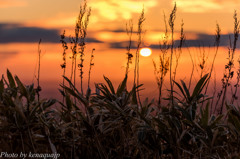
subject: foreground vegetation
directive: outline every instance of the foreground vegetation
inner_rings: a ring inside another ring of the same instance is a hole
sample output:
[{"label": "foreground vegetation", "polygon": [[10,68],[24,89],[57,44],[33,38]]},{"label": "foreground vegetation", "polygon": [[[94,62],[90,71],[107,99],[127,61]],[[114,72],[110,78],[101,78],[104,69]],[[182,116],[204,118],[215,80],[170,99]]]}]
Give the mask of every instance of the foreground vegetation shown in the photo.
[{"label": "foreground vegetation", "polygon": [[202,77],[196,85],[191,95],[184,83],[180,84],[176,83],[186,99],[176,99],[172,107],[164,106],[160,110],[155,109],[147,99],[143,102],[141,107],[137,104],[136,95],[137,87],[126,91],[126,77],[116,90],[109,79],[105,77],[106,83],[95,86],[98,90],[96,94],[91,95],[90,88],[86,95],[82,95],[73,85],[68,78],[69,87],[64,86],[65,94],[64,93],[65,103],[61,103],[62,107],[57,110],[50,108],[57,100],[42,100],[38,101],[36,97],[36,92],[32,85],[28,86],[23,85],[16,75],[14,78],[8,70],[7,75],[7,79],[3,78],[0,82],[0,105],[1,113],[0,134],[1,152],[16,153],[24,152],[25,153],[59,153],[62,158],[233,158],[240,155],[240,111],[234,105],[227,105],[227,112],[223,115],[214,115],[209,113],[209,102],[206,98],[206,108],[200,108],[203,97],[202,91],[209,78],[209,74]]},{"label": "foreground vegetation", "polygon": [[[85,40],[87,27],[91,10],[86,8],[86,3],[81,7],[75,30],[75,37],[71,39],[71,61],[71,77],[65,77],[67,43],[64,39],[65,31],[61,37],[63,48],[63,80],[60,91],[63,97],[62,101],[51,99],[41,99],[39,92],[41,91],[39,75],[37,79],[38,84],[36,89],[33,84],[27,86],[22,83],[18,77],[7,71],[7,77],[2,76],[0,83],[0,152],[15,153],[37,153],[60,154],[60,158],[143,158],[227,158],[238,158],[240,154],[240,109],[233,104],[237,96],[238,82],[230,102],[227,101],[227,89],[233,76],[233,62],[239,30],[239,23],[236,13],[234,15],[235,25],[233,46],[229,46],[229,63],[225,66],[226,70],[222,82],[222,91],[218,94],[216,104],[220,107],[219,111],[213,111],[213,102],[214,96],[207,96],[207,89],[211,79],[214,61],[208,74],[201,73],[199,80],[194,87],[191,82],[188,87],[185,81],[175,81],[177,66],[173,66],[173,59],[179,60],[181,53],[181,48],[185,39],[182,26],[178,54],[174,54],[175,47],[173,38],[174,28],[174,22],[176,15],[176,5],[173,10],[168,21],[172,37],[169,43],[167,28],[161,49],[160,63],[154,62],[155,72],[159,93],[157,104],[153,101],[145,100],[140,100],[139,92],[142,86],[139,82],[139,51],[142,41],[142,24],[144,20],[144,10],[140,15],[137,34],[138,34],[137,49],[135,56],[134,83],[132,88],[127,88],[129,66],[133,56],[131,52],[131,37],[134,30],[130,22],[127,31],[130,41],[127,54],[128,59],[125,77],[116,89],[106,76],[104,84],[96,84],[94,94],[89,86],[91,70],[93,65],[93,51],[91,57],[87,91],[84,92],[82,80],[83,75]],[[170,86],[168,98],[162,99],[162,86],[168,71],[170,75]],[[76,76],[77,66],[80,71],[80,89],[76,89]],[[220,29],[217,24],[217,29],[215,47],[219,48]],[[40,73],[40,49],[39,51],[39,71]],[[80,57],[80,63],[77,65],[77,57]],[[204,61],[200,66],[204,69]],[[169,56],[168,49],[172,50]],[[57,102],[59,107],[54,107]],[[236,78],[239,79],[240,72]],[[191,92],[190,86],[194,88]],[[167,102],[162,103],[163,99]]]}]

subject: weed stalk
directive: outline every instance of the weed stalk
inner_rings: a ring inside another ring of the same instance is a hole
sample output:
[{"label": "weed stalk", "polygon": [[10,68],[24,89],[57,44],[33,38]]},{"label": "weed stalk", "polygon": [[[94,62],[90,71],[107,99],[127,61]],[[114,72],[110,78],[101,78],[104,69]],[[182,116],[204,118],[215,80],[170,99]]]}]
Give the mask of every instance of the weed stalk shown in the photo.
[{"label": "weed stalk", "polygon": [[143,22],[145,21],[144,10],[143,8],[140,16],[138,20],[138,32],[137,30],[138,39],[136,53],[135,58],[135,62],[134,77],[134,87],[137,88],[136,90],[138,98],[137,98],[140,105],[142,108],[140,97],[139,88],[136,86],[139,86],[139,61],[140,63],[139,58],[139,51],[142,44],[142,37],[143,29],[142,31]]},{"label": "weed stalk", "polygon": [[94,58],[94,54],[93,54],[95,50],[96,49],[92,49],[90,60],[89,65],[88,79],[88,89],[90,89],[90,80],[92,67],[94,66],[93,60]]},{"label": "weed stalk", "polygon": [[174,6],[174,7],[170,15],[169,20],[169,24],[171,31],[171,48],[170,63],[170,86],[171,88],[170,93],[170,97],[172,108],[173,106],[173,85],[172,70],[173,61],[174,45],[174,24],[176,17],[176,10],[177,12],[176,2]]},{"label": "weed stalk", "polygon": [[40,95],[41,88],[40,85],[40,75],[41,61],[41,49],[40,48],[41,40],[40,38],[38,45],[38,68],[37,83],[37,90],[36,88],[37,95],[37,99],[39,103]]},{"label": "weed stalk", "polygon": [[239,21],[237,17],[237,13],[235,10],[234,14],[233,19],[234,17],[234,35],[233,46],[231,40],[231,39],[229,36],[230,44],[230,45],[228,49],[228,55],[227,60],[228,58],[228,62],[225,66],[225,71],[224,75],[222,79],[222,88],[220,92],[218,94],[218,98],[216,103],[215,110],[218,105],[218,104],[220,100],[222,95],[222,100],[221,102],[219,114],[222,114],[223,109],[227,94],[227,89],[231,84],[230,82],[234,75],[234,71],[232,70],[234,66],[234,57],[236,49],[239,33]]}]

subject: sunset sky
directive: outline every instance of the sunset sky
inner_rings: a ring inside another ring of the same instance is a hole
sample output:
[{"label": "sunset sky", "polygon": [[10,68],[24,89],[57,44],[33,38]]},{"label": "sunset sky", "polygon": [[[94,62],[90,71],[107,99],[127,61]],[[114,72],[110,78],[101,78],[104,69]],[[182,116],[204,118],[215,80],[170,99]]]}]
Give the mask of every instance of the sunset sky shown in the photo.
[{"label": "sunset sky", "polygon": [[[193,53],[197,58],[199,53],[194,47],[201,44],[205,46],[213,45],[216,23],[218,22],[222,31],[221,46],[225,46],[220,51],[218,59],[216,60],[217,74],[217,78],[221,79],[224,65],[226,59],[225,54],[229,41],[228,39],[233,29],[233,14],[235,9],[239,12],[240,4],[240,0],[178,0],[174,1],[168,0],[88,0],[88,4],[92,9],[88,31],[87,40],[87,48],[86,52],[90,52],[92,48],[96,48],[94,62],[94,67],[92,71],[92,84],[103,81],[102,75],[105,75],[116,82],[120,82],[124,74],[126,61],[126,49],[128,37],[125,32],[126,24],[132,18],[135,32],[137,28],[137,20],[144,7],[146,20],[143,26],[144,34],[143,45],[152,48],[152,55],[149,57],[141,57],[140,68],[140,77],[145,87],[153,88],[144,93],[149,95],[156,94],[157,90],[154,74],[152,60],[158,58],[159,49],[158,48],[159,41],[163,38],[164,29],[164,12],[167,19],[176,1],[177,7],[177,16],[175,26],[176,33],[174,37],[177,41],[179,37],[179,32],[182,20],[184,21],[184,29],[187,41],[187,46],[192,48]],[[62,50],[60,40],[60,35],[65,29],[67,35],[74,35],[74,28],[80,5],[84,0],[0,0],[0,74],[4,74],[7,68],[26,82],[29,83],[36,81],[37,43],[41,37],[43,43],[41,47],[43,54],[41,64],[41,83],[43,86],[43,93],[55,96],[61,82],[62,71],[60,65],[62,62]],[[187,76],[191,70],[191,62],[187,49],[181,59],[180,68],[186,72],[177,74],[180,79],[187,79]],[[90,57],[86,54],[85,72],[87,72],[86,64]],[[130,75],[133,71],[133,64],[130,69]],[[198,79],[198,72],[196,72],[195,81]],[[196,58],[195,64],[199,64]],[[133,40],[137,39],[135,36]],[[208,52],[215,52],[213,50]],[[67,67],[69,68],[69,62]]]},{"label": "sunset sky", "polygon": [[[240,0],[178,0],[174,1],[168,0],[123,0],[119,1],[115,0],[88,0],[88,6],[91,6],[92,10],[92,14],[90,18],[89,31],[89,36],[90,40],[110,43],[121,42],[127,39],[126,35],[122,34],[125,30],[125,25],[129,19],[133,19],[134,24],[137,25],[137,19],[143,7],[144,7],[146,15],[146,21],[144,25],[145,35],[145,42],[149,44],[157,44],[162,36],[161,32],[164,28],[163,17],[163,13],[165,13],[168,19],[169,14],[172,9],[175,2],[177,3],[177,8],[176,30],[180,30],[180,22],[184,20],[184,28],[186,32],[187,39],[192,40],[198,38],[201,40],[206,40],[203,38],[210,38],[207,34],[214,34],[215,30],[216,22],[218,22],[224,34],[231,33],[233,26],[233,18],[232,18],[234,10],[240,8]],[[81,0],[71,0],[67,1],[63,0],[0,0],[0,43],[17,42],[36,42],[40,37],[46,42],[59,42],[59,35],[63,29],[71,30],[74,26],[81,2]],[[71,32],[66,33],[71,34]]]}]

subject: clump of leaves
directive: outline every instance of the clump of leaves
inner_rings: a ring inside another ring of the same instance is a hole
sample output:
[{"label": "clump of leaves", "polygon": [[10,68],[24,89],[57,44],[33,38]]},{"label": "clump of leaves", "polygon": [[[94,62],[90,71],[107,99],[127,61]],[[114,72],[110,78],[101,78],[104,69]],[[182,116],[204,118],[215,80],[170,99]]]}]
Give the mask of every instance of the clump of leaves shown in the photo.
[{"label": "clump of leaves", "polygon": [[37,93],[37,89],[34,89],[34,85],[25,86],[16,75],[14,78],[11,73],[7,69],[7,80],[3,76],[0,82],[0,130],[1,136],[0,143],[4,146],[1,146],[0,151],[5,152],[5,151],[10,152],[9,151],[17,153],[24,152],[51,152],[56,152],[55,146],[52,144],[50,136],[49,127],[49,123],[52,119],[52,112],[49,108],[57,101],[55,100],[39,100],[36,97]]}]

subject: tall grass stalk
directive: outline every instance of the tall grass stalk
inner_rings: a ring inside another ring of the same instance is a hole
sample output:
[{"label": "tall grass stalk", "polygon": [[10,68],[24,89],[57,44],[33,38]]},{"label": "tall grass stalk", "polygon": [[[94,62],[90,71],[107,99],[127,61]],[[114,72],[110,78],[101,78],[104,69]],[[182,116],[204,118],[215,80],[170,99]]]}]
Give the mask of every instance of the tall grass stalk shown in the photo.
[{"label": "tall grass stalk", "polygon": [[88,89],[90,89],[90,80],[92,67],[94,66],[93,60],[94,58],[94,54],[93,54],[95,50],[96,49],[92,49],[90,60],[89,65],[88,79]]},{"label": "tall grass stalk", "polygon": [[[67,43],[65,40],[65,30],[64,30],[62,35],[61,36],[61,40],[60,41],[62,44],[63,51],[62,56],[63,63],[60,65],[63,70],[63,75],[62,73],[63,77],[65,77],[66,75],[66,64],[67,66],[66,59],[66,52],[68,48]],[[65,78],[64,78],[63,78],[62,85],[65,86]],[[64,101],[64,95],[63,97],[63,103]],[[63,90],[64,92],[64,89]]]},{"label": "tall grass stalk", "polygon": [[142,26],[143,28],[143,22],[145,21],[145,17],[144,10],[143,8],[140,16],[138,20],[138,29],[137,33],[138,37],[137,46],[135,57],[135,61],[134,76],[134,87],[137,88],[137,96],[138,96],[137,98],[140,105],[141,107],[141,103],[139,89],[137,86],[139,86],[139,61],[140,63],[139,58],[139,54],[140,48],[142,44],[142,37],[143,31]]},{"label": "tall grass stalk", "polygon": [[73,82],[75,86],[75,82],[76,76],[75,78],[76,74],[76,59],[77,53],[78,35],[79,33],[78,28],[77,30],[75,26],[75,37],[70,37],[70,41],[72,45],[73,44],[71,47],[72,54],[71,58],[72,62],[71,69],[71,73],[70,77],[71,81],[75,81]]},{"label": "tall grass stalk", "polygon": [[169,70],[169,57],[167,55],[169,48],[170,47],[168,41],[168,28],[166,20],[166,17],[164,13],[164,16],[165,32],[162,40],[162,44],[161,42],[159,42],[159,46],[161,53],[159,55],[159,66],[153,58],[154,73],[157,82],[158,88],[158,105],[160,108],[161,104],[162,94],[162,89],[164,81],[165,78],[167,73]]},{"label": "tall grass stalk", "polygon": [[165,59],[164,54],[161,58],[160,56],[160,66],[159,70],[156,63],[153,59],[154,72],[158,87],[158,106],[162,105],[161,104],[162,92],[162,90],[164,79],[169,69],[169,60],[165,61]]},{"label": "tall grass stalk", "polygon": [[130,65],[132,62],[133,54],[131,52],[132,41],[133,27],[133,23],[131,19],[128,24],[127,22],[126,25],[126,32],[128,36],[129,40],[129,42],[127,48],[127,54],[126,52],[127,56],[127,62],[126,67],[125,76],[128,76],[129,69]]},{"label": "tall grass stalk", "polygon": [[234,104],[234,101],[238,99],[238,98],[237,94],[240,81],[240,56],[238,59],[238,65],[237,76],[237,80],[234,86],[234,91],[232,95],[231,104]]},{"label": "tall grass stalk", "polygon": [[81,92],[83,95],[83,77],[84,57],[85,53],[84,53],[86,45],[85,43],[85,39],[87,34],[87,29],[89,22],[89,18],[91,14],[91,8],[88,8],[87,10],[87,5],[86,0],[84,1],[84,5],[80,7],[80,12],[78,17],[77,26],[78,30],[79,28],[79,35],[80,39],[79,44],[78,42],[79,48],[78,52],[80,55],[80,64],[79,62],[78,67],[80,71],[80,82]]},{"label": "tall grass stalk", "polygon": [[[196,57],[196,61],[198,62],[195,62],[196,68],[196,70],[199,74],[201,79],[203,76],[207,71],[207,64],[209,56],[209,51],[207,54],[206,50],[206,46],[202,45],[199,45],[197,49],[197,52],[199,52]],[[210,47],[209,45],[209,49],[210,51]]]},{"label": "tall grass stalk", "polygon": [[193,58],[191,53],[188,47],[187,48],[191,61],[192,65],[192,70],[190,76],[188,88],[190,90],[192,82],[193,74],[194,74],[195,66]]},{"label": "tall grass stalk", "polygon": [[231,84],[230,82],[234,75],[234,71],[232,70],[234,66],[234,57],[236,49],[239,33],[239,21],[237,17],[237,11],[235,11],[234,14],[233,19],[234,17],[234,35],[233,43],[232,45],[231,37],[229,37],[230,43],[230,45],[228,49],[228,55],[227,60],[228,58],[228,62],[225,66],[225,71],[224,75],[222,79],[222,88],[218,95],[218,98],[216,104],[215,108],[216,107],[217,107],[219,102],[222,96],[222,98],[220,108],[218,113],[221,114],[222,114],[223,109],[225,101],[227,97],[227,92],[228,88]]},{"label": "tall grass stalk", "polygon": [[173,85],[172,70],[173,61],[174,45],[174,25],[176,17],[176,13],[177,9],[176,4],[175,2],[174,7],[170,15],[169,19],[168,23],[169,21],[169,25],[171,30],[171,48],[170,63],[170,85],[171,89],[170,94],[170,98],[172,106],[173,106]]},{"label": "tall grass stalk", "polygon": [[[205,92],[204,94],[206,95],[208,90],[209,85],[211,80],[212,74],[214,68],[215,60],[217,56],[220,43],[221,34],[221,30],[219,25],[217,22],[216,27],[215,39],[215,43],[214,45],[216,49],[215,52],[212,63],[211,62],[211,66],[209,76],[210,77],[206,85]],[[211,107],[210,110],[212,115],[213,106],[214,98],[216,90],[216,85],[214,85],[214,90]],[[216,78],[214,81],[214,84],[216,84],[216,80],[215,82]]]},{"label": "tall grass stalk", "polygon": [[41,40],[40,38],[38,45],[38,67],[37,82],[37,90],[36,88],[37,95],[38,102],[40,98],[40,93],[41,89],[40,84],[40,75],[41,61],[41,50],[40,46],[41,42]]},{"label": "tall grass stalk", "polygon": [[[75,26],[75,33],[74,37],[70,37],[70,41],[73,45],[71,46],[72,54],[71,58],[72,60],[71,74],[70,78],[72,82],[73,81],[74,86],[76,86],[76,73],[77,67],[79,68],[80,72],[80,87],[82,95],[83,93],[83,70],[84,64],[83,66],[84,58],[85,45],[85,40],[87,33],[87,29],[89,22],[89,18],[91,14],[91,8],[87,8],[87,4],[86,0],[84,0],[83,4],[81,6],[80,4],[80,9]],[[77,58],[78,54],[80,57],[80,61],[77,65]]]},{"label": "tall grass stalk", "polygon": [[182,19],[181,28],[180,35],[180,39],[179,43],[178,48],[179,49],[175,50],[175,66],[173,74],[173,81],[175,81],[177,72],[178,64],[179,64],[179,60],[181,56],[182,52],[182,48],[186,39],[184,32],[183,25],[184,27],[184,23]]}]

